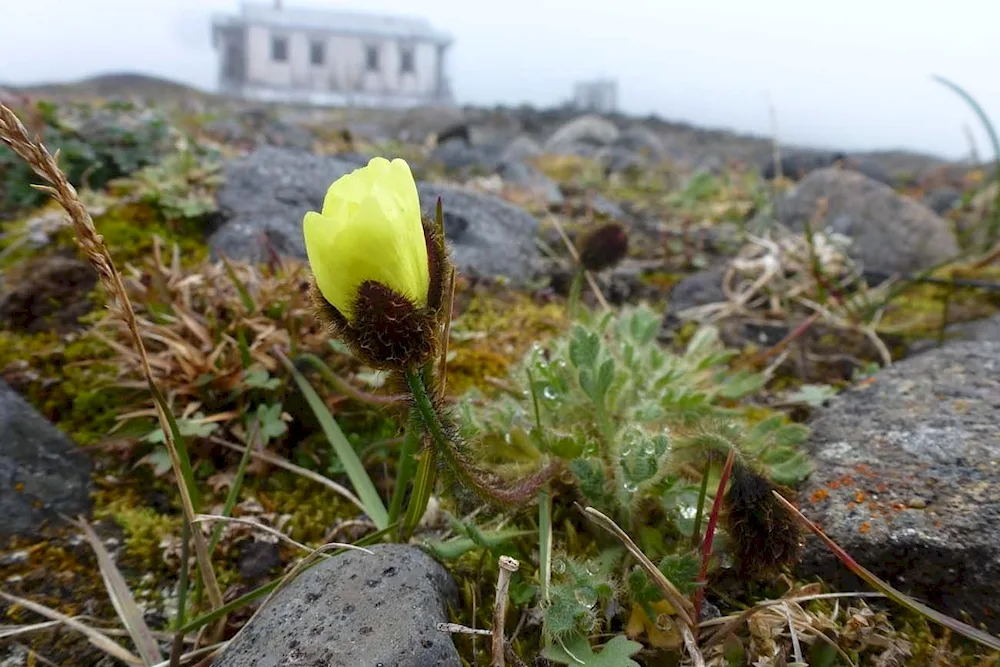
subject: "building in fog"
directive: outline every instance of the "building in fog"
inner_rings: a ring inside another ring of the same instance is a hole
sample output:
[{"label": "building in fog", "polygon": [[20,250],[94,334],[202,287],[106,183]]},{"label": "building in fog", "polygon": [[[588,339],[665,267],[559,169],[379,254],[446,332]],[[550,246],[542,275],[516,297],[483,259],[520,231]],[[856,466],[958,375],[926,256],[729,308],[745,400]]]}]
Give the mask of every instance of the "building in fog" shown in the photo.
[{"label": "building in fog", "polygon": [[594,80],[577,82],[574,86],[572,102],[572,106],[578,110],[599,113],[611,113],[617,111],[617,102],[618,88],[617,81],[612,79],[598,79]]},{"label": "building in fog", "polygon": [[453,40],[421,19],[381,16],[328,10],[285,7],[280,0],[270,3],[243,3],[240,14],[215,17],[212,24],[213,44],[219,55],[219,92],[249,99],[333,105],[396,107],[451,104],[452,96],[445,68],[446,53]]}]

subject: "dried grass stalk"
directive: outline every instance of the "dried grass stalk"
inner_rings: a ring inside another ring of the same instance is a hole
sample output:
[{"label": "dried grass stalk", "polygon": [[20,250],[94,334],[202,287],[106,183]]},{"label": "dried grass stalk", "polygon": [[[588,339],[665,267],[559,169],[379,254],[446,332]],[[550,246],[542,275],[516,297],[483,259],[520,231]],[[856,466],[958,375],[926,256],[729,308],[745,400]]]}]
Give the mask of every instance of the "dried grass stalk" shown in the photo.
[{"label": "dried grass stalk", "polygon": [[[48,185],[35,187],[51,196],[68,214],[75,233],[75,240],[99,275],[99,279],[112,298],[112,310],[128,329],[128,336],[140,359],[144,375],[153,396],[163,399],[155,383],[134,309],[130,301],[120,273],[115,266],[110,252],[103,238],[98,232],[89,213],[75,190],[57,164],[58,150],[54,158],[39,140],[30,138],[26,129],[12,110],[0,103],[0,140],[27,163]],[[183,508],[187,522],[194,523],[195,511],[190,492],[185,483],[176,443],[173,438],[164,400],[156,400],[156,408],[182,501]],[[192,531],[196,554],[208,597],[214,609],[223,605],[222,596],[211,563],[204,537],[199,531]]]}]

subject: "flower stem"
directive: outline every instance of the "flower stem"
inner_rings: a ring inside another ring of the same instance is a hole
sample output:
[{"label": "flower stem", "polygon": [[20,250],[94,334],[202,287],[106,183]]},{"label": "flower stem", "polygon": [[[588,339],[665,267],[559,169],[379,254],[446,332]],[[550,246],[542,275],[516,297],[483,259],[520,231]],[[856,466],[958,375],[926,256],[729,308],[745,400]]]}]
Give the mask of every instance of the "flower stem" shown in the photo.
[{"label": "flower stem", "polygon": [[399,459],[395,486],[389,510],[389,525],[395,523],[398,519],[402,510],[403,502],[408,487],[413,478],[416,468],[416,456],[420,446],[423,424],[418,412],[415,408],[410,411]]},{"label": "flower stem", "polygon": [[423,378],[418,370],[405,370],[404,374],[410,391],[414,399],[415,408],[427,431],[433,439],[436,446],[442,448],[447,447],[448,443],[443,431],[440,419],[427,392]]}]

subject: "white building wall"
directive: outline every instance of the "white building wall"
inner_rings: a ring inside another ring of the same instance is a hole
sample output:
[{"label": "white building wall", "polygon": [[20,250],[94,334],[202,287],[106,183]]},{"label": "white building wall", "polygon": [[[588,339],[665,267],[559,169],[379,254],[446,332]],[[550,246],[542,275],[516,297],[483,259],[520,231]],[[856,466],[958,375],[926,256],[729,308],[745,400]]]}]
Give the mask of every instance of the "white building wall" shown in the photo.
[{"label": "white building wall", "polygon": [[[247,83],[252,86],[307,89],[319,92],[430,96],[438,89],[438,49],[435,44],[424,42],[413,43],[414,59],[414,72],[401,73],[402,52],[405,45],[394,40],[382,38],[364,38],[356,36],[277,29],[259,25],[250,25],[247,32]],[[288,58],[283,63],[272,59],[272,36],[285,36],[288,41]],[[379,71],[370,73],[366,67],[366,52],[369,45],[377,47],[379,55]],[[321,41],[325,48],[323,65],[313,65],[310,60],[311,42]]]}]

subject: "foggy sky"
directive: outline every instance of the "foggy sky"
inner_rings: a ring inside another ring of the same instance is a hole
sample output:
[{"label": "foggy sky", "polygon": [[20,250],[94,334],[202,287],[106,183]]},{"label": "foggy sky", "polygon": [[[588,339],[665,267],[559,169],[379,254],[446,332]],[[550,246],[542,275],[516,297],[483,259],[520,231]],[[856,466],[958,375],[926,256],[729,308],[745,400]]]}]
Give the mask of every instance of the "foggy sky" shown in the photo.
[{"label": "foggy sky", "polygon": [[[970,147],[962,126],[971,127],[981,156],[990,157],[990,146],[974,115],[957,96],[929,78],[940,73],[965,87],[1000,125],[1000,0],[839,0],[835,2],[788,0],[518,0],[284,0],[287,6],[325,7],[424,17],[455,38],[448,69],[459,103],[556,105],[569,96],[573,80],[607,76],[618,78],[622,111],[770,136],[769,104],[774,104],[780,141],[855,150],[905,148],[957,158],[967,155]],[[210,15],[238,11],[239,0],[0,0],[0,83],[19,84],[73,79],[109,71],[138,71],[176,79],[207,90],[215,87],[217,63],[210,39]]]}]

